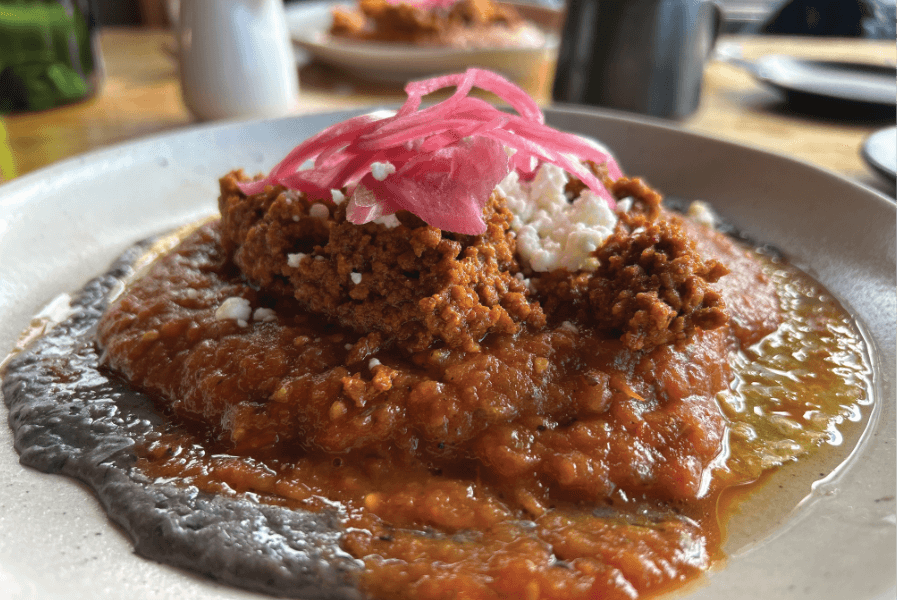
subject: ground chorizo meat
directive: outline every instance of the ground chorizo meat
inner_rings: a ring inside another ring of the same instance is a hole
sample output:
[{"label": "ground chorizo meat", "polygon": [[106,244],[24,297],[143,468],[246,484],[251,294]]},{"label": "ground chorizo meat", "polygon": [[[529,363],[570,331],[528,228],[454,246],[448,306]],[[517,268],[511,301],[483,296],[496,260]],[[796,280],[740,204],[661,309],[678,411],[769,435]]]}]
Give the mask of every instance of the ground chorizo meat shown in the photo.
[{"label": "ground chorizo meat", "polygon": [[450,234],[428,226],[410,213],[400,212],[393,228],[375,222],[358,227],[346,221],[344,205],[312,201],[278,188],[247,199],[236,186],[242,174],[237,171],[221,179],[220,210],[223,216],[223,246],[250,282],[285,295],[292,294],[302,306],[359,332],[380,332],[383,345],[397,342],[414,353],[441,339],[448,347],[474,351],[486,333],[517,333],[521,326],[540,327],[546,322],[545,312],[619,334],[629,349],[636,350],[687,339],[694,328],[713,329],[728,321],[718,290],[711,285],[728,271],[718,260],[702,258],[676,218],[660,219],[660,196],[638,179],[625,179],[612,185],[616,195],[633,197],[641,210],[623,214],[615,235],[596,252],[601,266],[595,271],[572,274],[562,270],[531,277],[538,293],[535,297],[519,275],[514,232],[510,231],[511,216],[502,197],[495,193],[484,210],[488,231],[479,237]]},{"label": "ground chorizo meat", "polygon": [[239,173],[232,173],[221,180],[222,246],[249,281],[280,294],[294,297],[304,308],[362,333],[381,332],[386,341],[396,342],[411,351],[422,350],[438,339],[453,348],[476,351],[479,340],[489,333],[515,334],[523,323],[538,328],[546,321],[541,307],[530,295],[526,285],[514,276],[520,270],[515,259],[515,241],[509,227],[512,218],[501,198],[495,193],[485,208],[486,233],[477,237],[442,232],[407,212],[400,213],[393,228],[377,223],[355,225],[346,221],[345,206],[313,201],[277,188],[247,199],[237,188]]},{"label": "ground chorizo meat", "polygon": [[630,350],[638,350],[688,339],[694,328],[713,329],[726,325],[727,319],[724,302],[717,287],[712,285],[729,271],[719,260],[703,258],[682,227],[682,220],[671,216],[661,219],[660,196],[638,179],[622,179],[611,187],[618,197],[631,197],[641,210],[622,213],[614,235],[595,253],[599,261],[598,269],[589,273],[572,274],[560,269],[535,279],[546,312],[569,318],[610,332],[619,337]]}]

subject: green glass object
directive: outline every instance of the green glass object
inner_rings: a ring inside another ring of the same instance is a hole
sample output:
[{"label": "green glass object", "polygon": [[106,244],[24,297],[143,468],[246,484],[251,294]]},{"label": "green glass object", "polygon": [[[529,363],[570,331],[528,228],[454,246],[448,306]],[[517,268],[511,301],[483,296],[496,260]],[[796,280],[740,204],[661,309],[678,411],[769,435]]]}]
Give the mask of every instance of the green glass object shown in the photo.
[{"label": "green glass object", "polygon": [[43,110],[85,98],[97,89],[100,73],[97,49],[95,41],[96,28],[89,0],[0,0],[0,113]]},{"label": "green glass object", "polygon": [[13,179],[16,175],[15,165],[9,143],[3,118],[0,115],[0,183]]}]

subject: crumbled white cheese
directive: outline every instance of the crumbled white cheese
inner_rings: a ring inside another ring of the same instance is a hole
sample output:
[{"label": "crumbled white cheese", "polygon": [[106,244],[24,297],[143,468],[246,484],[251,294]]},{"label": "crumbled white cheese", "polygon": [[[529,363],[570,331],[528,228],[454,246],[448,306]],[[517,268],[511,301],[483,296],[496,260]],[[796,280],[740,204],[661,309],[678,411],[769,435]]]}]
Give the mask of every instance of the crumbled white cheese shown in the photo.
[{"label": "crumbled white cheese", "polygon": [[198,298],[199,294],[198,290],[194,288],[188,288],[184,290],[184,294],[186,298],[190,299],[194,299]]},{"label": "crumbled white cheese", "polygon": [[327,219],[330,213],[329,212],[328,207],[323,204],[319,203],[315,203],[310,207],[309,212],[310,216],[320,219]]},{"label": "crumbled white cheese", "polygon": [[395,214],[391,214],[386,216],[380,217],[374,220],[373,222],[380,224],[384,226],[389,229],[392,229],[400,225],[400,223]]},{"label": "crumbled white cheese", "polygon": [[350,274],[350,278],[353,284],[357,285],[361,283],[362,279],[362,275],[360,273],[356,272],[351,272]]},{"label": "crumbled white cheese", "polygon": [[253,313],[253,320],[263,322],[269,322],[277,320],[277,314],[273,309],[260,307],[256,309]]},{"label": "crumbled white cheese", "polygon": [[605,200],[586,188],[573,203],[565,197],[565,187],[569,177],[563,169],[547,162],[540,166],[532,182],[521,182],[516,172],[512,172],[497,185],[496,191],[505,197],[513,218],[511,228],[516,232],[517,246],[520,257],[532,270],[542,272],[563,268],[570,271],[594,270],[600,265],[591,255],[612,233],[618,219]]},{"label": "crumbled white cheese", "polygon": [[378,366],[382,364],[377,358],[371,358],[368,364],[368,368],[371,370]]},{"label": "crumbled white cheese", "polygon": [[332,189],[331,192],[332,200],[336,206],[341,205],[346,199],[345,194],[340,190],[336,189]]},{"label": "crumbled white cheese", "polygon": [[302,260],[307,254],[301,253],[289,253],[287,256],[287,263],[290,268],[298,268],[300,265]]},{"label": "crumbled white cheese", "polygon": [[349,343],[348,343],[344,345],[345,350],[349,351],[350,350],[353,348],[353,345]]},{"label": "crumbled white cheese", "polygon": [[319,255],[317,255],[314,260],[317,261],[321,261],[325,260],[323,256]]},{"label": "crumbled white cheese", "polygon": [[300,218],[300,216],[295,214],[296,215],[292,215],[292,218],[294,222],[299,222]]},{"label": "crumbled white cheese", "polygon": [[371,171],[374,178],[379,181],[384,181],[387,177],[387,176],[396,172],[395,166],[389,162],[373,162],[371,165]]},{"label": "crumbled white cheese", "polygon": [[241,297],[229,297],[216,309],[215,316],[215,320],[235,320],[240,326],[245,327],[251,315],[251,308],[248,300]]},{"label": "crumbled white cheese", "polygon": [[717,216],[708,203],[698,200],[694,200],[689,206],[687,213],[688,217],[701,224],[711,228],[715,228],[718,220]]}]

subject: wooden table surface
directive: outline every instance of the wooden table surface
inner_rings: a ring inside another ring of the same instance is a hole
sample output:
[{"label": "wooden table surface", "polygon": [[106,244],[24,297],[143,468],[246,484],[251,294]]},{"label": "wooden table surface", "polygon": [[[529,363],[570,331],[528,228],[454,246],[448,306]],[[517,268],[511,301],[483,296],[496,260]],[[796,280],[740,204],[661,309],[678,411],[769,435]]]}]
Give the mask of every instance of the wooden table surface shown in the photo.
[{"label": "wooden table surface", "polygon": [[[169,31],[140,29],[103,29],[100,40],[106,68],[104,85],[95,97],[79,103],[39,113],[9,115],[5,118],[9,142],[19,176],[62,159],[105,146],[190,125],[195,122],[181,101],[173,38]],[[866,137],[881,128],[895,124],[895,119],[862,121],[797,113],[784,103],[779,94],[760,85],[742,69],[724,62],[711,61],[706,69],[701,107],[694,115],[680,123],[684,128],[789,155],[843,174],[896,197],[896,186],[870,171],[858,152]],[[719,41],[721,47],[738,48],[747,59],[775,53],[824,59],[862,60],[882,64],[896,64],[897,42],[743,36],[726,36]],[[309,113],[388,103],[399,103],[404,97],[399,87],[386,87],[354,80],[322,65],[311,63],[300,65],[300,113]],[[553,66],[547,64],[521,84],[543,104],[548,102]]]}]

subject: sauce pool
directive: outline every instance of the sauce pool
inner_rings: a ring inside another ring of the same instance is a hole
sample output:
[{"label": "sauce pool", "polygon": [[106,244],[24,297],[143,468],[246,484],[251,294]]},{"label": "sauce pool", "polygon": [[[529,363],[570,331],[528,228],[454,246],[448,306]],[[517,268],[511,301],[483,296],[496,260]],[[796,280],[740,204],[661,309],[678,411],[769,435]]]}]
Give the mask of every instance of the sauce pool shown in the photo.
[{"label": "sauce pool", "polygon": [[[871,401],[869,383],[872,374],[862,338],[841,306],[810,278],[784,263],[758,254],[764,270],[776,286],[784,320],[776,331],[736,352],[715,351],[716,336],[705,332],[694,342],[695,350],[710,346],[709,356],[730,355],[734,379],[706,368],[704,375],[727,380],[708,382],[708,390],[718,390],[716,412],[694,412],[695,426],[682,417],[678,425],[702,432],[687,454],[672,452],[669,460],[647,461],[653,480],[644,487],[633,479],[634,465],[608,475],[613,494],[580,486],[575,442],[571,438],[545,457],[554,474],[518,485],[529,469],[516,464],[535,459],[527,452],[506,452],[494,470],[482,468],[472,453],[491,456],[484,440],[457,458],[445,454],[439,443],[425,453],[426,460],[410,460],[410,448],[391,444],[360,449],[345,441],[325,440],[347,449],[339,454],[317,447],[238,450],[214,439],[208,427],[178,418],[150,442],[138,448],[138,469],[154,479],[289,508],[336,513],[342,526],[341,549],[365,563],[360,585],[376,598],[443,598],[451,589],[472,598],[631,598],[669,589],[704,572],[721,555],[720,496],[756,480],[773,468],[831,444],[847,452],[837,425],[863,420]],[[594,367],[621,365],[624,358],[585,331],[559,329],[548,339],[523,335],[513,341],[500,336],[486,342],[486,353],[509,358],[514,345],[536,355],[548,345],[594,356]],[[315,355],[325,361],[350,343],[348,331],[293,316],[291,342],[299,336],[314,341]],[[643,413],[627,412],[598,424],[598,429],[524,415],[520,420],[544,435],[557,429],[584,428],[588,446],[597,446],[603,427],[620,428]],[[418,370],[444,374],[459,357],[432,351],[411,360]],[[586,365],[574,360],[571,374],[562,368],[555,383],[565,395],[586,404],[604,401],[565,385]],[[702,449],[704,436],[709,437],[712,467],[699,472],[677,471]],[[605,459],[612,465],[629,462],[618,458],[614,438],[608,438]],[[204,290],[238,285],[225,273]],[[398,356],[380,355],[378,362],[400,369]],[[428,380],[413,370],[392,378],[420,377],[410,387]],[[515,440],[531,434],[521,429],[501,432]],[[329,403],[328,414],[349,412],[361,407],[345,406],[343,411]],[[683,374],[700,374],[687,363],[678,368]],[[459,376],[464,379],[482,372],[473,367]],[[641,407],[642,399],[617,404]],[[721,438],[716,436],[716,420],[722,420]],[[422,401],[435,403],[425,388]],[[427,411],[423,411],[419,426],[427,425]],[[633,364],[622,372],[639,372]],[[493,448],[515,448],[506,442]],[[654,452],[650,437],[644,447]]]}]

